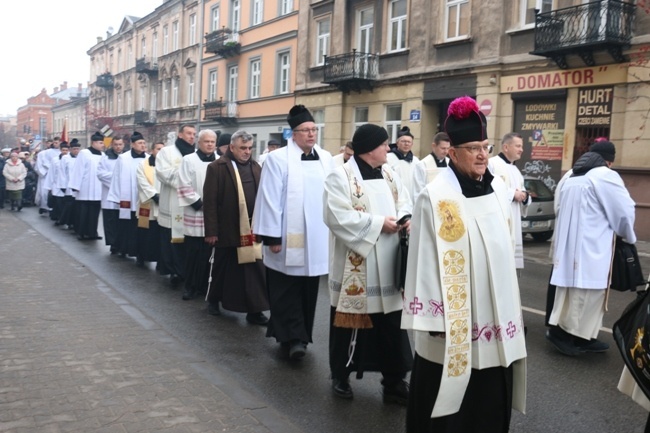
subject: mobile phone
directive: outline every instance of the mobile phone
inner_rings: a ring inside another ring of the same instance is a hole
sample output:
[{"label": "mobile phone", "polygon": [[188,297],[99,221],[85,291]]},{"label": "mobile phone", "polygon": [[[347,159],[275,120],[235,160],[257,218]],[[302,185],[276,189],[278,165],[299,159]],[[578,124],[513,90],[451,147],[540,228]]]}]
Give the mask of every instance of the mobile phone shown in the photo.
[{"label": "mobile phone", "polygon": [[397,223],[397,225],[403,225],[409,220],[410,220],[412,215],[408,214],[406,215],[405,215],[401,218],[400,219]]}]

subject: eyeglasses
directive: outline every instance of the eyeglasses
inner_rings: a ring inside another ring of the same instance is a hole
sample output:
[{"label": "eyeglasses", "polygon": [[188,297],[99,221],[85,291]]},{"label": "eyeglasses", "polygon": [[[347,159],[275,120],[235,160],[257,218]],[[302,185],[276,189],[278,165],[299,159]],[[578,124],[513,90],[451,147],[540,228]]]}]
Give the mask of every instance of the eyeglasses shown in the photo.
[{"label": "eyeglasses", "polygon": [[491,153],[494,147],[493,145],[474,145],[470,146],[456,146],[455,148],[465,149],[467,150],[471,153],[475,155],[479,154],[481,151],[485,151],[488,155],[489,154]]},{"label": "eyeglasses", "polygon": [[306,128],[302,129],[294,129],[294,132],[301,132],[306,134],[313,133],[311,134],[316,134],[318,130],[317,128]]}]

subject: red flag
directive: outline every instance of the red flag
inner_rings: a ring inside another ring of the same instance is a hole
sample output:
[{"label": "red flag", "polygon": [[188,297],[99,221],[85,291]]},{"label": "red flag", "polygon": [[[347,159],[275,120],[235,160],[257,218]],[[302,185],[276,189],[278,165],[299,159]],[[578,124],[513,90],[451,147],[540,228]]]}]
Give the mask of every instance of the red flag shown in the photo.
[{"label": "red flag", "polygon": [[64,123],[61,135],[61,141],[69,142],[67,128],[67,119],[64,119]]}]

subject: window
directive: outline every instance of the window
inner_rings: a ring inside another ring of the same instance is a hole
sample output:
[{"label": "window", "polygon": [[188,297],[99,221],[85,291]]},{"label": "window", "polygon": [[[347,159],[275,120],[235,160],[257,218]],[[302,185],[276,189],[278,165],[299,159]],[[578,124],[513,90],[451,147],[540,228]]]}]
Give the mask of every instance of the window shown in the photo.
[{"label": "window", "polygon": [[125,114],[129,114],[133,112],[132,96],[132,92],[131,90],[127,90],[126,92],[125,90]]},{"label": "window", "polygon": [[162,108],[165,109],[169,108],[169,80],[164,80],[162,83],[163,90],[162,93]]},{"label": "window", "polygon": [[123,94],[119,93],[117,95],[117,116],[122,115],[123,111],[122,100],[122,95]]},{"label": "window", "polygon": [[316,52],[315,64],[320,66],[324,64],[324,56],[328,54],[329,50],[330,32],[330,17],[317,21],[317,36],[316,47],[315,54]]},{"label": "window", "polygon": [[146,40],[147,39],[143,36],[141,40],[141,57],[146,57],[147,53]]},{"label": "window", "polygon": [[238,69],[238,65],[233,65],[228,68],[228,91],[227,89],[228,95],[228,102],[237,102],[237,91]]},{"label": "window", "polygon": [[324,109],[315,109],[311,111],[317,131],[317,143],[322,146],[324,134],[324,129],[325,125],[324,118]]},{"label": "window", "polygon": [[213,102],[217,100],[217,71],[216,69],[214,70],[209,70],[208,91],[208,102]]},{"label": "window", "polygon": [[220,8],[218,6],[211,8],[211,13],[210,30],[213,31],[220,29]]},{"label": "window", "polygon": [[262,23],[263,21],[263,0],[252,0],[252,20],[251,18],[252,25],[257,25]]},{"label": "window", "polygon": [[163,28],[163,55],[165,55],[169,53],[169,32],[168,27],[166,24]]},{"label": "window", "polygon": [[278,64],[277,78],[277,94],[288,94],[290,91],[290,56],[288,52],[284,52],[279,54],[278,55],[278,59],[277,66]]},{"label": "window", "polygon": [[178,107],[179,105],[179,90],[180,78],[176,77],[172,79],[172,86],[171,99],[172,97],[171,106],[174,107]]},{"label": "window", "polygon": [[152,57],[154,61],[157,61],[158,53],[158,36],[157,32],[153,34],[152,47]]},{"label": "window", "polygon": [[373,53],[373,40],[374,12],[373,8],[368,8],[357,11],[357,51],[360,53]]},{"label": "window", "polygon": [[230,25],[233,32],[232,36],[235,41],[237,31],[238,33],[240,29],[241,15],[240,0],[231,0],[231,6]]},{"label": "window", "polygon": [[194,75],[188,75],[188,87],[187,91],[188,95],[187,104],[188,106],[192,106],[195,105],[195,88]]},{"label": "window", "polygon": [[172,51],[175,51],[179,49],[179,22],[175,20],[172,24]]},{"label": "window", "polygon": [[356,107],[354,113],[354,119],[353,121],[354,125],[354,129],[353,133],[361,126],[364,124],[368,123],[368,111],[369,113],[368,107]]},{"label": "window", "polygon": [[389,135],[389,141],[392,143],[396,142],[398,132],[401,126],[401,112],[402,108],[401,103],[397,105],[390,105],[386,106],[385,121],[385,127]]},{"label": "window", "polygon": [[470,10],[470,5],[469,0],[446,0],[447,2],[445,13],[446,17],[445,28],[446,26],[445,36],[445,40],[448,41],[466,38],[469,34]]},{"label": "window", "polygon": [[285,15],[293,11],[293,0],[280,0],[280,15]]},{"label": "window", "polygon": [[190,46],[196,44],[196,14],[192,14],[189,18],[189,30],[188,41]]},{"label": "window", "polygon": [[[117,56],[117,70],[116,68],[117,73],[121,72],[122,70],[122,63],[121,61],[122,57],[122,53],[121,49],[118,49]],[[111,58],[111,62],[112,64],[112,60]]]},{"label": "window", "polygon": [[[151,112],[155,112],[157,108],[157,86],[153,85],[152,87],[151,85],[150,104],[150,110]],[[150,116],[154,116],[151,114],[150,112]]]},{"label": "window", "polygon": [[388,7],[389,14],[388,21],[388,45],[387,49],[389,52],[403,50],[406,48],[406,32],[407,10],[407,0],[390,0]]},{"label": "window", "polygon": [[535,23],[535,9],[539,10],[541,13],[548,12],[552,10],[552,6],[553,0],[520,0],[520,23],[522,27],[532,27]]},{"label": "window", "polygon": [[132,45],[129,44],[127,49],[127,53],[126,66],[127,69],[133,67],[133,50]]},{"label": "window", "polygon": [[261,63],[260,59],[256,59],[251,61],[250,66],[250,83],[249,96],[251,99],[260,98],[261,78]]},{"label": "window", "polygon": [[140,87],[139,102],[139,111],[145,111],[146,103],[145,89],[144,87]]}]

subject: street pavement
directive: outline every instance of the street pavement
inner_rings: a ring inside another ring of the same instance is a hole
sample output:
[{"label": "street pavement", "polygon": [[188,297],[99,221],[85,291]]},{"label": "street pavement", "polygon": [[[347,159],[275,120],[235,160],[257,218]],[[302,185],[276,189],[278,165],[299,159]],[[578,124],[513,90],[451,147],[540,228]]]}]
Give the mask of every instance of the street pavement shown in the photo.
[{"label": "street pavement", "polygon": [[[126,432],[171,432],[175,433],[224,432],[258,433],[267,432],[300,432],[285,417],[230,379],[228,375],[186,347],[84,266],[8,211],[0,211],[0,249],[2,257],[0,319],[0,432],[32,433],[83,432],[109,433]],[[22,212],[36,212],[34,208]]]},{"label": "street pavement", "polygon": [[[287,432],[403,432],[404,408],[382,404],[377,373],[353,381],[354,401],[341,401],[330,395],[327,361],[327,291],[321,287],[313,342],[306,358],[296,365],[286,362],[271,339],[264,338],[263,329],[245,324],[242,315],[225,312],[219,319],[206,315],[204,301],[181,302],[179,289],[171,290],[168,281],[156,275],[153,269],[138,269],[132,261],[110,256],[103,242],[80,242],[29,207],[18,213],[0,210],[0,287],[3,297],[0,306],[0,432]],[[560,355],[544,339],[543,311],[549,270],[548,243],[525,242],[526,265],[520,282],[528,332],[528,414],[513,413],[511,433],[563,432],[641,433],[647,413],[614,388],[623,364],[615,346],[605,354],[572,358]],[[613,344],[608,329],[632,297],[631,293],[613,293],[601,338]],[[650,270],[650,246],[646,241],[637,243],[644,270]]]}]

